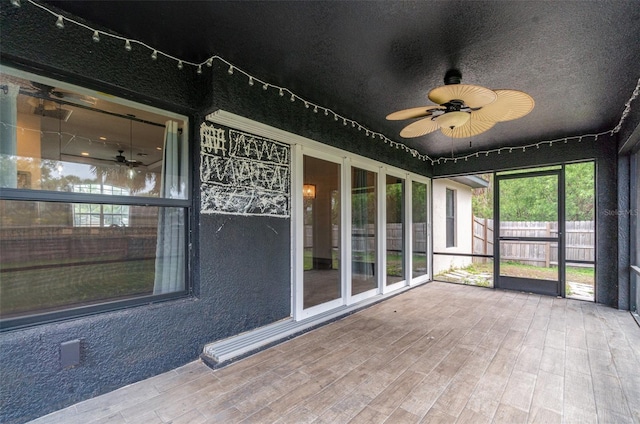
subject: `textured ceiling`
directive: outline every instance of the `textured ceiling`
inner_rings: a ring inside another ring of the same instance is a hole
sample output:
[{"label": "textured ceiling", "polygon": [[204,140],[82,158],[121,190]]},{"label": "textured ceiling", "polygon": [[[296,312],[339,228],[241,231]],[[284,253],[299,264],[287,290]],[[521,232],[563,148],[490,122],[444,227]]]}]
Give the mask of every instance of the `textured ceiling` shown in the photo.
[{"label": "textured ceiling", "polygon": [[[182,59],[199,63],[216,54],[260,79],[288,88],[296,94],[433,157],[456,155],[508,145],[522,145],[538,141],[611,130],[617,125],[640,77],[640,8],[635,1],[508,1],[294,1],[162,1],[47,1],[51,5]],[[432,104],[426,97],[430,89],[442,85],[445,72],[452,67],[462,71],[462,82],[495,89],[508,88],[528,92],[534,99],[537,107],[522,119],[497,124],[490,130],[473,138],[451,139],[438,132],[411,139],[402,139],[398,132],[411,121],[387,121],[384,116],[396,110]]]}]

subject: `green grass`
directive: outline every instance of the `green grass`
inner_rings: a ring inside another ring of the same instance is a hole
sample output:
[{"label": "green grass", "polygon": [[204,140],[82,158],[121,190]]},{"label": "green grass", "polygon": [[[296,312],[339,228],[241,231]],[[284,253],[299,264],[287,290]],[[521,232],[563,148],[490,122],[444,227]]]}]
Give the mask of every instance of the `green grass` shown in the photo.
[{"label": "green grass", "polygon": [[28,313],[53,310],[61,308],[152,293],[155,273],[155,258],[137,261],[128,261],[105,264],[97,264],[53,267],[44,269],[26,270],[14,272],[1,272],[0,277],[0,314],[2,318]]},{"label": "green grass", "polygon": [[[558,267],[542,267],[518,263],[519,262],[508,261],[501,264],[501,274],[517,277],[525,277],[552,280],[557,280],[558,276]],[[594,268],[582,267],[574,267],[566,266],[566,280],[573,282],[593,285],[595,278],[595,272]],[[474,275],[485,273],[493,276],[493,263],[475,263],[460,269]],[[448,273],[456,269],[449,269],[435,276],[442,278]]]}]

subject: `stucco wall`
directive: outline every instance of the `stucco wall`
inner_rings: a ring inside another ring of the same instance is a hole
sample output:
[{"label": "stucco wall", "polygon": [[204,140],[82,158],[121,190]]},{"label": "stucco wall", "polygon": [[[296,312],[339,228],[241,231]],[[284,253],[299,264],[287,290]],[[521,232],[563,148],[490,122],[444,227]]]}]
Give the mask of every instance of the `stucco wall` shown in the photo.
[{"label": "stucco wall", "polygon": [[[433,251],[440,253],[459,253],[472,254],[472,192],[470,187],[447,179],[433,179]],[[451,189],[455,191],[456,199],[455,215],[456,219],[456,247],[446,247],[446,189]],[[470,265],[472,261],[472,257],[452,256],[433,254],[433,276],[451,268],[460,268]]]}]

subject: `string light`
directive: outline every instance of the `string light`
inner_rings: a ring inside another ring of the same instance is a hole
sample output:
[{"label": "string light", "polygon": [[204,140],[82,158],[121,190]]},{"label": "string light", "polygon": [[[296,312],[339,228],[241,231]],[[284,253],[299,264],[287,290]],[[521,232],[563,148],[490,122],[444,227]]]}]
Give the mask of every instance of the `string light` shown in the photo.
[{"label": "string light", "polygon": [[284,92],[282,88],[279,89],[279,94],[281,97],[284,96]]},{"label": "string light", "polygon": [[295,101],[295,96],[292,94],[290,98],[290,101],[293,102]]},{"label": "string light", "polygon": [[[101,34],[106,36],[124,41],[126,50],[131,52],[133,43],[152,51],[151,57],[154,62],[159,54],[176,61],[178,68],[181,69],[186,65],[195,67],[197,74],[202,74],[202,65],[206,64],[207,67],[212,67],[214,59],[229,66],[228,74],[233,74],[234,66],[222,57],[215,55],[200,63],[195,63],[178,58],[167,53],[161,52],[141,41],[133,40],[114,34],[102,32],[83,23],[70,18],[66,18],[42,4],[38,3],[33,0],[25,0],[28,4],[41,9],[57,18],[55,26],[60,29],[65,29],[65,21],[93,32],[92,38],[94,42],[99,42]],[[598,135],[610,134],[612,135],[620,131],[621,127],[631,111],[631,104],[640,94],[640,78],[631,96],[625,104],[625,108],[617,125],[611,130],[596,134],[585,134],[571,138],[577,138],[578,142],[582,142],[583,137],[594,137],[594,141],[598,140]],[[401,143],[395,142],[378,133],[380,139],[394,147],[401,148],[423,161],[440,164],[440,158],[436,161],[428,156],[418,152]],[[282,97],[284,88],[275,86],[256,78],[235,66],[235,70],[248,77],[251,85],[254,79],[263,84],[263,90],[267,90],[270,86],[278,89]],[[554,142],[562,141],[567,142],[567,137],[559,139],[539,142],[522,147],[523,151],[528,147],[539,146],[548,143],[551,148]],[[376,134],[353,120],[349,120],[353,127],[358,126],[358,130],[365,129],[365,133],[375,139]],[[314,105],[314,112],[320,106],[299,97],[287,89],[291,96],[291,102],[297,98],[304,100],[306,109],[310,105]],[[331,112],[336,122],[340,117],[346,127],[347,119],[326,108],[322,107],[326,116]],[[485,151],[485,157],[492,153],[500,154],[502,149],[507,149],[511,152],[513,148],[521,148],[520,147],[506,147]],[[21,7],[21,0],[11,0],[11,4],[15,7]],[[458,157],[467,159],[474,154]],[[476,151],[475,156],[479,156]]]}]

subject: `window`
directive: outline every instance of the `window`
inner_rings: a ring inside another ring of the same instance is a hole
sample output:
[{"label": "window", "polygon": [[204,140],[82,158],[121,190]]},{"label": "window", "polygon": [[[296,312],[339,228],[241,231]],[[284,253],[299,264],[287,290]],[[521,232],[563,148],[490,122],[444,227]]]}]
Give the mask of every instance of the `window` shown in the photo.
[{"label": "window", "polygon": [[[128,226],[129,220],[129,206],[119,205],[78,204],[73,207],[73,225],[77,227],[99,227]],[[83,193],[114,194],[129,195],[128,190],[116,187],[94,184],[79,184],[73,186],[73,191]]]},{"label": "window", "polygon": [[429,242],[428,233],[428,188],[427,184],[414,181],[412,184],[411,195],[412,215],[412,278],[424,276],[428,274],[428,246]]},{"label": "window", "polygon": [[456,194],[455,190],[449,189],[447,187],[446,192],[446,247],[456,247]]},{"label": "window", "polygon": [[377,288],[378,282],[376,274],[377,258],[377,214],[377,173],[368,170],[352,167],[351,172],[352,232],[352,262],[351,295],[354,296]]},{"label": "window", "polygon": [[4,329],[172,297],[186,294],[186,241],[189,200],[187,119],[182,116],[106,96],[45,78],[4,68],[0,78],[0,251],[0,327]]},{"label": "window", "polygon": [[404,208],[405,200],[405,179],[388,175],[386,177],[386,275],[386,285],[391,285],[399,282],[405,280],[405,217],[405,212]]}]

